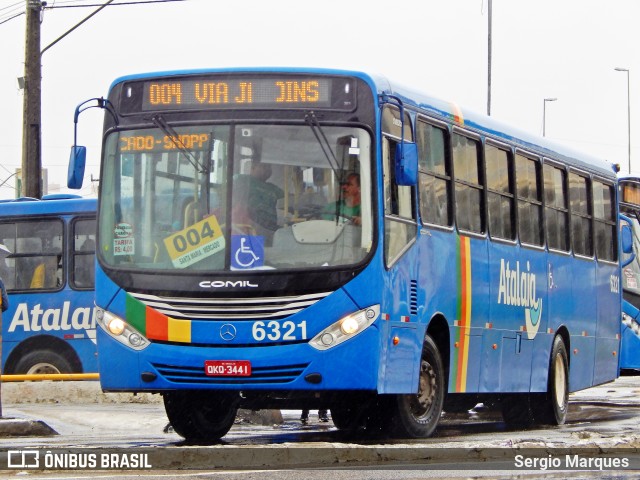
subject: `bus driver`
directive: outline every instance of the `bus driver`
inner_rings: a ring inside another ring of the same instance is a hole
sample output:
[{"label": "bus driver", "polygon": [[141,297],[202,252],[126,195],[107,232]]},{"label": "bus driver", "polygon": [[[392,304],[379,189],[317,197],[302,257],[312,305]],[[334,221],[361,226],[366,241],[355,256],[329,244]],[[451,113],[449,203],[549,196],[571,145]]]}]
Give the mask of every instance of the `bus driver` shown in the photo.
[{"label": "bus driver", "polygon": [[350,173],[347,177],[346,181],[341,182],[342,195],[338,201],[327,204],[323,211],[322,219],[334,219],[336,215],[349,219],[356,225],[361,225],[361,200],[360,177],[358,173]]}]

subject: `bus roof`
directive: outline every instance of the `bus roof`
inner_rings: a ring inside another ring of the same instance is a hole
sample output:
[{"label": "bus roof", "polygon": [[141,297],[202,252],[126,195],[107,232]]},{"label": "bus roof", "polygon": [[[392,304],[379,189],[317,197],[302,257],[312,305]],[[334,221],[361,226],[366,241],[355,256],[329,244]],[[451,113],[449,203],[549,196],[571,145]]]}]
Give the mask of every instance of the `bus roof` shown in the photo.
[{"label": "bus roof", "polygon": [[64,214],[91,212],[96,212],[97,208],[97,198],[85,198],[67,195],[57,195],[53,196],[45,196],[42,200],[26,197],[0,202],[0,219],[4,220],[8,217],[31,215]]},{"label": "bus roof", "polygon": [[512,144],[529,152],[563,161],[569,165],[614,179],[617,167],[612,162],[573,149],[561,143],[520,130],[484,114],[460,107],[456,104],[391,82],[385,76],[368,74],[360,71],[318,68],[282,67],[239,67],[237,68],[178,70],[153,72],[134,74],[119,77],[111,83],[110,90],[121,82],[155,77],[205,74],[210,73],[275,73],[290,72],[307,74],[316,73],[330,75],[348,75],[362,79],[368,83],[377,94],[387,94],[399,97],[406,106],[413,106],[424,110],[435,117],[486,136]]},{"label": "bus roof", "polygon": [[519,129],[484,114],[460,107],[457,104],[433,97],[393,84],[382,77],[376,82],[379,94],[391,94],[399,97],[407,104],[416,106],[443,120],[451,122],[461,127],[495,139],[510,143],[529,152],[560,160],[570,165],[598,174],[613,178],[617,170],[615,165],[609,161],[571,148],[563,144]]}]

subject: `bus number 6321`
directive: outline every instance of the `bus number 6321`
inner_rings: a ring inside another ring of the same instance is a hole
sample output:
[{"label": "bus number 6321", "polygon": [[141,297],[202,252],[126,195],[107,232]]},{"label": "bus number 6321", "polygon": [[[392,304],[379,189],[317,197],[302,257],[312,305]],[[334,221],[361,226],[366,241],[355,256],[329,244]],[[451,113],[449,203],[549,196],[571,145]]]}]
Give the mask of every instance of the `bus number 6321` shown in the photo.
[{"label": "bus number 6321", "polygon": [[286,321],[282,323],[273,320],[268,322],[260,321],[254,322],[252,329],[252,334],[255,341],[264,341],[265,339],[273,341],[277,341],[281,340],[286,341],[303,340],[307,339],[306,320],[296,324],[292,321]]}]

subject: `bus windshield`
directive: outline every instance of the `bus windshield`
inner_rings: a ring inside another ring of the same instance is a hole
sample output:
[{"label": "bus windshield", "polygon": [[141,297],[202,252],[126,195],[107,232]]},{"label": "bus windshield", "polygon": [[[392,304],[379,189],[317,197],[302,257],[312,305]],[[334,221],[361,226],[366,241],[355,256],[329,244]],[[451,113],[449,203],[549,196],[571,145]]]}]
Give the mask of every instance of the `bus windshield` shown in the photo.
[{"label": "bus windshield", "polygon": [[363,260],[372,247],[371,141],[369,133],[361,128],[340,126],[251,124],[224,124],[171,127],[162,116],[154,116],[155,128],[111,132],[106,138],[99,228],[102,260],[111,268],[186,271],[257,270],[324,267],[355,264]]}]

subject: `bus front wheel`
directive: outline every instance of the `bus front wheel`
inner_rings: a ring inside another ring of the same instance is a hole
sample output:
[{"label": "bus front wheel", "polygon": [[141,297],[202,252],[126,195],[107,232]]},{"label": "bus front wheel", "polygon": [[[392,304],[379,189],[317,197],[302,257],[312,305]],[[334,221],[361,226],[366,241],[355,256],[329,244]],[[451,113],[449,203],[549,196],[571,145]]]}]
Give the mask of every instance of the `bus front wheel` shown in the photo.
[{"label": "bus front wheel", "polygon": [[400,395],[395,397],[392,419],[390,425],[392,435],[397,437],[412,438],[422,438],[430,436],[435,430],[441,415],[445,394],[444,368],[438,348],[431,338],[427,334],[423,346],[419,376],[418,394]]},{"label": "bus front wheel", "polygon": [[50,374],[73,373],[73,369],[71,363],[63,356],[51,350],[37,350],[24,354],[16,364],[14,371],[17,374],[27,374],[31,375],[40,374]]},{"label": "bus front wheel", "polygon": [[216,441],[223,437],[232,427],[236,417],[239,397],[235,394],[224,392],[194,391],[165,392],[163,396],[166,414],[175,432],[189,441],[202,442]]}]

